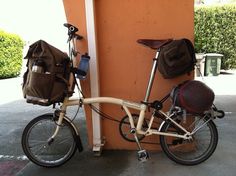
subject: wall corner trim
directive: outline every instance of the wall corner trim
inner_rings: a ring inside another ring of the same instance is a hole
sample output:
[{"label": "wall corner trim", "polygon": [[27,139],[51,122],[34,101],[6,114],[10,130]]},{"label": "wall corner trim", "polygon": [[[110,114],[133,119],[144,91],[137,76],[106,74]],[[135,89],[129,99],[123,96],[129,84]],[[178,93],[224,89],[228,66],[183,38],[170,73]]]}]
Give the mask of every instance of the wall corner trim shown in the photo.
[{"label": "wall corner trim", "polygon": [[[100,93],[99,86],[99,76],[98,63],[97,56],[96,35],[95,23],[94,4],[94,0],[85,0],[86,21],[87,32],[88,44],[88,48],[89,54],[91,58],[90,63],[90,75],[91,93],[91,97],[99,97],[99,91]],[[102,142],[101,125],[101,121],[100,116],[96,112],[92,111],[92,117],[93,137],[93,151],[97,153],[97,152],[101,152],[102,148]],[[99,105],[95,104],[94,106],[99,109]]]}]

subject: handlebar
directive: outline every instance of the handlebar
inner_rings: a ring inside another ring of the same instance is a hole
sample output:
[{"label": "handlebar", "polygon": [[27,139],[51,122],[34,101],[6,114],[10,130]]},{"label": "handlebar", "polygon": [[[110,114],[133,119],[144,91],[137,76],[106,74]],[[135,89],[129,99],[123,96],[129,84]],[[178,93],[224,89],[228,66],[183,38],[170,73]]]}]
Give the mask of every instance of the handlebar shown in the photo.
[{"label": "handlebar", "polygon": [[68,41],[69,41],[73,38],[74,38],[78,40],[82,40],[83,38],[84,37],[80,35],[75,33],[79,31],[77,27],[73,26],[72,24],[66,23],[64,25],[67,29],[68,27],[68,37],[69,35]]},{"label": "handlebar", "polygon": [[78,30],[78,28],[68,23],[65,23],[64,26],[68,28],[68,32],[73,33],[77,32]]}]

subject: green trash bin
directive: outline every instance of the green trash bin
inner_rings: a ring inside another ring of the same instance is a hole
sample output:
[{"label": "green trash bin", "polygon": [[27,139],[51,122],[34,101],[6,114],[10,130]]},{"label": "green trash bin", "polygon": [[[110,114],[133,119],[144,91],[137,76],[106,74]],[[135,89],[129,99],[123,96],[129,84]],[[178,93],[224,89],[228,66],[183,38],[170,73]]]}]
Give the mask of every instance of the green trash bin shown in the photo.
[{"label": "green trash bin", "polygon": [[214,53],[208,53],[206,54],[205,55],[205,63],[204,76],[218,76],[220,74],[221,64],[221,59],[223,56],[222,54]]}]

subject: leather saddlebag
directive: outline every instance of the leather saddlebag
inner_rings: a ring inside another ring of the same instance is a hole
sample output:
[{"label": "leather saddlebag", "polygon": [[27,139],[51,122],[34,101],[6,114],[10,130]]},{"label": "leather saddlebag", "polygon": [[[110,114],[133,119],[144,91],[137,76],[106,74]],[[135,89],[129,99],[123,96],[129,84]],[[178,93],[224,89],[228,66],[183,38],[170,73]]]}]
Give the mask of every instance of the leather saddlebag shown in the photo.
[{"label": "leather saddlebag", "polygon": [[200,114],[207,110],[209,110],[213,104],[214,98],[215,96],[213,90],[210,88],[205,84],[199,81],[193,80],[189,81],[187,81],[179,85],[172,90],[171,95],[172,98],[175,106],[178,106],[184,108],[187,112],[192,113],[196,113]]},{"label": "leather saddlebag", "polygon": [[193,70],[196,62],[195,51],[194,53],[194,48],[190,40],[186,39],[182,39],[178,40],[174,40],[171,42],[163,46],[160,51],[160,54],[158,62],[158,69],[162,75],[165,79],[170,79],[184,74],[189,73]]}]

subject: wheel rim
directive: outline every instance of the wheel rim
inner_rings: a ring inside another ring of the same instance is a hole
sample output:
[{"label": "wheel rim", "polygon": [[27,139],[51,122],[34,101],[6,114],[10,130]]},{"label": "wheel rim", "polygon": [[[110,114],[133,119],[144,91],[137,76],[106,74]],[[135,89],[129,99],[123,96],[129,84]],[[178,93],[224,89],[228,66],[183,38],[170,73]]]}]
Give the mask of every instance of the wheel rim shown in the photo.
[{"label": "wheel rim", "polygon": [[54,132],[57,125],[56,125],[54,120],[50,119],[44,119],[40,121],[39,121],[32,126],[29,130],[26,138],[28,151],[31,155],[31,159],[36,163],[42,165],[50,166],[50,165],[54,166],[59,165],[67,160],[73,153],[75,146],[75,144],[72,131],[71,130],[66,123],[63,123],[57,135],[53,141],[49,142],[51,137]]},{"label": "wheel rim", "polygon": [[[163,142],[165,146],[166,150],[168,150],[168,152],[166,152],[169,157],[173,159],[177,162],[181,162],[183,164],[196,164],[201,162],[207,159],[214,152],[217,142],[217,136],[215,136],[214,130],[212,126],[210,123],[206,123],[209,119],[197,116],[192,116],[192,115],[187,117],[188,121],[191,117],[192,118],[191,122],[184,122],[185,120],[181,120],[180,124],[184,126],[188,125],[190,127],[186,129],[191,132],[195,130],[197,130],[195,134],[192,136],[192,140],[186,140],[178,138],[170,137],[163,137]],[[171,127],[169,123],[166,128],[166,131],[180,134],[181,132],[179,131],[177,132],[176,128]],[[198,129],[201,125],[203,127],[199,129]],[[185,125],[183,124],[186,123]]]}]

